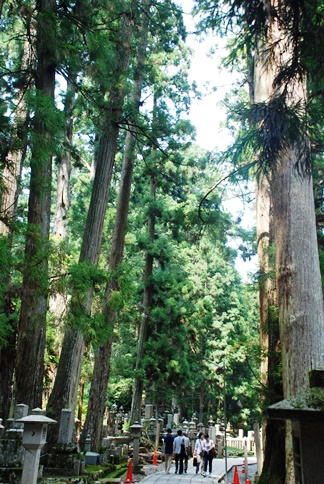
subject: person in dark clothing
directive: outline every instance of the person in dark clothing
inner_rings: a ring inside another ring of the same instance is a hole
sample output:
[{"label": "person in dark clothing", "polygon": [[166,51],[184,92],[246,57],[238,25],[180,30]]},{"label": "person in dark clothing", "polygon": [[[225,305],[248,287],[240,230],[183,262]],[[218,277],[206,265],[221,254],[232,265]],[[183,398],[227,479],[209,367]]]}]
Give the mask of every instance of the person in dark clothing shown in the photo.
[{"label": "person in dark clothing", "polygon": [[169,428],[167,429],[167,433],[165,436],[163,440],[165,448],[165,471],[168,475],[170,473],[170,469],[172,461],[173,447],[174,438],[172,434],[172,430]]},{"label": "person in dark clothing", "polygon": [[188,467],[188,461],[190,450],[190,440],[187,435],[185,431],[183,431],[183,439],[185,447],[184,464],[184,473],[187,473]]}]

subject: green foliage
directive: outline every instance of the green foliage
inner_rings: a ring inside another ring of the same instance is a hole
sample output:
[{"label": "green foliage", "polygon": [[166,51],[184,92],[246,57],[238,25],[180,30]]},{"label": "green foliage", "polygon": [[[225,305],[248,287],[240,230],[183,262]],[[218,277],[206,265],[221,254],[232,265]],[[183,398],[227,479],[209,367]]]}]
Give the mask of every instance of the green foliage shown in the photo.
[{"label": "green foliage", "polygon": [[0,286],[0,348],[6,346],[9,336],[12,332],[15,319],[14,312],[14,304],[8,293],[9,288],[8,283],[9,283],[10,271],[12,264],[12,259],[9,247],[8,239],[0,235],[0,265],[1,269]]}]

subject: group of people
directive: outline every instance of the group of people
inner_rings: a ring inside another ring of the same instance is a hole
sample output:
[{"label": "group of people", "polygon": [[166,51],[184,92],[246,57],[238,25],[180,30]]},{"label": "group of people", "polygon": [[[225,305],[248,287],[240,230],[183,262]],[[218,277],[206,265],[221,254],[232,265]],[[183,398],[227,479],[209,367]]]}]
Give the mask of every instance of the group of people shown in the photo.
[{"label": "group of people", "polygon": [[[188,460],[190,452],[190,441],[186,434],[182,430],[178,430],[176,437],[172,436],[172,429],[167,429],[167,433],[164,438],[165,472],[169,475],[173,456],[175,459],[175,473],[180,474],[187,473],[188,467]],[[198,474],[200,468],[202,476],[206,477],[208,467],[209,473],[209,477],[211,477],[212,469],[212,461],[215,454],[215,443],[210,439],[208,434],[204,434],[200,432],[195,443],[194,452],[194,464],[196,464],[196,474]]]}]

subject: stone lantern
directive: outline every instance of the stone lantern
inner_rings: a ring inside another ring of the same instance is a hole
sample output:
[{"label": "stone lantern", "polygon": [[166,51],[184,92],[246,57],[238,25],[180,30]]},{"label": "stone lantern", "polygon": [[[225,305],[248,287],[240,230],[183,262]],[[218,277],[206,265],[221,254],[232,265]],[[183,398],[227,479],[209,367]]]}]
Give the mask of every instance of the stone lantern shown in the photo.
[{"label": "stone lantern", "polygon": [[204,424],[200,422],[200,423],[197,424],[198,432],[204,431],[203,430]]},{"label": "stone lantern", "polygon": [[141,431],[143,427],[142,425],[137,422],[134,423],[134,424],[130,426],[130,429],[131,437],[133,441],[133,463],[134,467],[137,467],[139,462],[139,444],[141,435]]},{"label": "stone lantern", "polygon": [[27,484],[36,484],[37,480],[40,455],[41,450],[44,446],[46,442],[48,424],[58,423],[56,421],[43,415],[33,414],[16,420],[24,425],[22,444],[26,450],[24,460],[22,478],[22,483]]},{"label": "stone lantern", "polygon": [[192,419],[189,423],[189,431],[195,432],[194,431],[196,427],[195,423]]}]

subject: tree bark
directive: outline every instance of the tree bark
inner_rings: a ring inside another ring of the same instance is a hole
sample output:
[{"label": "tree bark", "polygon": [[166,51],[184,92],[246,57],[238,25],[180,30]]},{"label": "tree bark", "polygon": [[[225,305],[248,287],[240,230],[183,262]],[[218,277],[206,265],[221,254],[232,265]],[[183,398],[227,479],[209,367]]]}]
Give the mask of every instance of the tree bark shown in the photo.
[{"label": "tree bark", "polygon": [[[52,135],[41,114],[36,109],[34,123],[34,133],[35,137],[31,160],[30,191],[28,209],[28,222],[29,230],[26,238],[25,257],[17,349],[16,374],[16,398],[18,403],[26,403],[30,408],[42,407],[42,398],[46,325],[48,269],[48,256],[46,249],[49,235],[52,167]],[[37,1],[37,64],[35,85],[40,94],[51,100],[54,108],[55,70],[55,58],[54,45],[48,42],[48,31],[53,35],[55,27],[47,16],[48,12],[55,12],[55,2],[51,0]]]},{"label": "tree bark", "polygon": [[[263,405],[267,406],[277,402],[283,398],[283,390],[281,380],[278,375],[281,359],[280,347],[279,324],[277,312],[277,296],[275,276],[275,262],[273,256],[271,259],[271,250],[274,244],[273,204],[271,192],[271,175],[262,173],[257,177],[256,192],[256,212],[257,244],[260,278],[259,286],[260,318],[261,371],[261,380],[264,390],[261,395]],[[263,424],[263,468],[259,483],[266,482],[270,475],[277,484],[285,482],[285,423],[268,419]],[[251,99],[252,103],[258,103],[267,102],[271,94],[272,85],[269,71],[270,66],[265,60],[265,46],[260,42],[254,57],[254,79]]]}]

